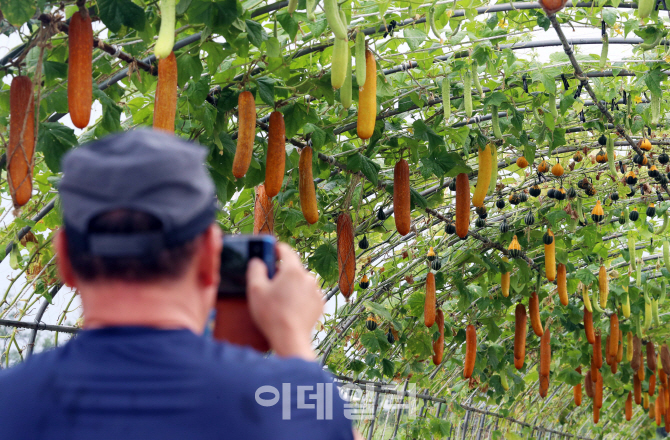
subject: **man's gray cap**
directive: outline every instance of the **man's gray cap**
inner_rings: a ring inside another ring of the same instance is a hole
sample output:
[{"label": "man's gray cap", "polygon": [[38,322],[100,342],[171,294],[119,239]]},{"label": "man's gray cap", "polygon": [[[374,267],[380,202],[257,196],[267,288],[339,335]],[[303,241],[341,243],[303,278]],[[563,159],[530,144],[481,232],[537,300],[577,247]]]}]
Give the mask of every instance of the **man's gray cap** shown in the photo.
[{"label": "man's gray cap", "polygon": [[[215,188],[204,164],[208,151],[201,146],[188,142],[168,133],[146,129],[138,129],[104,138],[73,150],[66,154],[62,163],[63,176],[59,188],[65,226],[69,239],[71,234],[86,238],[90,221],[100,214],[119,209],[135,210],[153,215],[162,221],[164,245],[177,245],[194,237],[213,222],[215,211]],[[132,243],[135,237],[128,237],[128,255],[141,254],[146,243]],[[114,250],[93,252],[98,255],[123,256],[123,245],[120,241]],[[89,252],[101,247],[89,242]],[[101,237],[107,246],[111,237]]]}]

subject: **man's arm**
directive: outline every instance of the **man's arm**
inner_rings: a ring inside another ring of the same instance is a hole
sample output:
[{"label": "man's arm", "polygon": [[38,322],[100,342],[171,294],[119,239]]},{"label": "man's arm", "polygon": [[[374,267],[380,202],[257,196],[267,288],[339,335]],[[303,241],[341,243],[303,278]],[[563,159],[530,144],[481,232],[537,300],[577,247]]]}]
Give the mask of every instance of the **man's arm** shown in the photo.
[{"label": "man's arm", "polygon": [[323,297],[314,277],[304,269],[298,255],[286,244],[280,242],[277,246],[278,257],[280,261],[276,274],[272,279],[268,278],[266,265],[260,259],[252,259],[249,263],[247,275],[247,293],[251,314],[257,326],[265,336],[276,354],[283,357],[297,357],[310,361],[317,360],[312,345],[312,332],[317,321],[323,312]]}]

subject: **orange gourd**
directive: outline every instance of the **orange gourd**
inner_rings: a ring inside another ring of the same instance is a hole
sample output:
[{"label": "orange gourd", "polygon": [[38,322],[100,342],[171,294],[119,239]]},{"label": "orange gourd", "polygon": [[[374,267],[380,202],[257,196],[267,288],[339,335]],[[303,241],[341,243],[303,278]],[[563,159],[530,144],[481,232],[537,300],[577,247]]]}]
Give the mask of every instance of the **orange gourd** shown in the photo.
[{"label": "orange gourd", "polygon": [[549,377],[550,372],[551,354],[551,340],[550,331],[548,327],[544,332],[541,338],[540,345],[540,375],[542,376]]},{"label": "orange gourd", "polygon": [[33,85],[29,77],[25,76],[18,76],[13,78],[10,88],[10,123],[9,142],[7,150],[7,173],[9,188],[13,201],[14,207],[24,206],[29,200],[32,194],[33,157],[35,145],[35,127]]},{"label": "orange gourd", "polygon": [[254,207],[254,234],[274,234],[274,217],[272,200],[266,193],[264,185],[260,185],[255,188],[255,193],[256,197]]},{"label": "orange gourd", "polygon": [[315,189],[312,171],[312,148],[308,146],[301,150],[299,161],[299,195],[301,208],[304,218],[309,224],[313,224],[318,221],[319,215]]},{"label": "orange gourd", "polygon": [[154,117],[153,124],[154,129],[158,129],[174,133],[174,127],[176,112],[178,89],[178,70],[176,58],[173,52],[167,57],[159,60],[158,67],[158,77],[157,86],[155,94]]},{"label": "orange gourd", "polygon": [[443,359],[444,347],[444,314],[442,310],[438,308],[437,315],[435,321],[438,327],[439,332],[439,336],[437,340],[433,342],[433,363],[436,365],[440,365]]},{"label": "orange gourd", "polygon": [[615,359],[617,355],[619,346],[619,322],[617,314],[613,313],[610,317],[610,337],[608,349],[609,356]]},{"label": "orange gourd", "polygon": [[69,51],[68,62],[68,108],[73,125],[81,129],[85,128],[89,123],[92,104],[92,68],[93,34],[91,19],[87,13],[84,18],[78,10],[71,16],[68,34]]},{"label": "orange gourd", "polygon": [[341,292],[347,301],[354,289],[355,277],[356,261],[354,241],[354,231],[352,219],[349,213],[341,212],[337,219],[337,252],[338,260],[339,280],[338,284]]},{"label": "orange gourd", "polygon": [[556,281],[557,283],[557,289],[560,301],[563,306],[567,306],[569,302],[569,298],[567,288],[567,281],[566,277],[567,273],[566,271],[566,267],[563,263],[559,263],[557,269],[557,277]]},{"label": "orange gourd", "polygon": [[433,272],[428,272],[426,279],[426,289],[424,309],[424,322],[427,327],[431,327],[434,325],[436,317],[436,292],[435,277]]},{"label": "orange gourd", "polygon": [[238,98],[238,134],[236,151],[234,156],[232,173],[236,178],[240,178],[244,177],[250,165],[252,157],[255,137],[256,117],[256,109],[254,95],[249,91],[242,91]]},{"label": "orange gourd", "polygon": [[592,312],[589,312],[585,305],[584,310],[584,325],[585,333],[587,341],[591,344],[595,344],[595,335],[592,316]]},{"label": "orange gourd", "polygon": [[603,366],[602,347],[601,335],[598,331],[595,336],[595,342],[593,345],[593,356],[595,365],[598,370]]},{"label": "orange gourd", "polygon": [[468,232],[470,219],[470,186],[468,177],[466,173],[459,173],[456,178],[456,213],[455,218],[456,233],[462,240],[466,237]]},{"label": "orange gourd", "polygon": [[474,369],[476,358],[477,345],[476,332],[475,326],[471,324],[466,327],[466,353],[464,363],[464,378],[469,379],[472,375]]},{"label": "orange gourd", "polygon": [[409,176],[410,173],[408,163],[404,159],[400,159],[396,164],[394,168],[393,204],[394,210],[394,217],[396,228],[399,234],[403,236],[409,234],[411,225],[410,185]]},{"label": "orange gourd", "polygon": [[535,334],[540,337],[544,334],[544,332],[541,321],[539,307],[539,298],[536,292],[533,292],[529,300],[529,313],[531,322],[531,326]]},{"label": "orange gourd", "polygon": [[550,229],[548,229],[546,235],[552,238],[550,244],[545,244],[545,254],[544,252],[545,260],[545,265],[546,277],[548,281],[553,282],[556,277],[556,271],[555,248],[555,240],[554,235]]},{"label": "orange gourd", "polygon": [[286,156],[285,145],[285,124],[283,114],[277,111],[273,111],[270,115],[269,121],[268,140],[268,145],[266,162],[265,187],[269,197],[275,197],[281,190],[285,172],[285,160]]},{"label": "orange gourd", "polygon": [[527,320],[526,309],[522,303],[518,303],[515,310],[515,322],[514,345],[514,349],[515,367],[520,370],[523,366],[525,358],[527,329]]},{"label": "orange gourd", "polygon": [[546,397],[548,391],[549,385],[549,380],[548,376],[540,376],[539,379],[539,393],[542,398]]},{"label": "orange gourd", "polygon": [[[579,383],[573,387],[574,402],[576,406],[581,406],[582,398],[582,389],[581,380],[580,383]],[[581,375],[581,367],[579,367],[575,370]]]}]

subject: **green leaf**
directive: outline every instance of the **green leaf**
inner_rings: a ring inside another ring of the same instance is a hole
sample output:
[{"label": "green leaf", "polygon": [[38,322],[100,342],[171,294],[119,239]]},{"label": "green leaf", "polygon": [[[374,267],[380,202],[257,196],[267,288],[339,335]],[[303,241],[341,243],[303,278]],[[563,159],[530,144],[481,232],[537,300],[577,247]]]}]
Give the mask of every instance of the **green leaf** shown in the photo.
[{"label": "green leaf", "polygon": [[414,207],[418,207],[422,209],[426,209],[428,206],[427,200],[416,190],[414,188],[410,188],[410,190],[411,202]]},{"label": "green leaf", "polygon": [[384,358],[381,363],[382,369],[382,374],[387,377],[392,377],[395,373],[395,366],[394,362],[388,359]]},{"label": "green leaf", "polygon": [[484,101],[484,105],[489,105],[498,106],[507,101],[507,98],[504,93],[503,93],[499,91],[494,92],[487,95]]},{"label": "green leaf", "polygon": [[140,6],[135,4],[130,0],[98,0],[98,9],[100,18],[110,31],[116,33],[120,31],[122,26],[130,27],[140,31],[144,30],[145,24],[145,16],[144,11]]},{"label": "green leaf", "polygon": [[379,342],[374,332],[367,332],[363,333],[360,339],[361,344],[371,353],[377,353],[381,351],[381,346],[380,348]]},{"label": "green leaf", "polygon": [[567,385],[574,386],[579,384],[583,381],[583,376],[572,368],[562,368],[558,374],[557,379],[562,382],[566,383]]},{"label": "green leaf", "polygon": [[384,320],[390,321],[393,319],[390,312],[383,306],[379,304],[369,301],[365,301],[364,304],[365,308],[369,311],[380,317],[384,318]]},{"label": "green leaf", "polygon": [[260,77],[255,80],[258,88],[259,95],[262,101],[270,106],[274,106],[274,85],[275,81],[269,77]]},{"label": "green leaf", "polygon": [[122,110],[115,102],[102,91],[98,89],[94,89],[93,93],[95,98],[99,101],[102,106],[103,114],[102,119],[100,122],[100,127],[109,133],[119,131],[121,131],[120,117]]},{"label": "green leaf", "polygon": [[662,91],[660,83],[665,77],[660,68],[661,67],[655,67],[643,75],[642,78],[652,94],[658,95],[662,95]]},{"label": "green leaf", "polygon": [[322,278],[328,281],[332,281],[336,279],[338,274],[337,251],[331,244],[321,244],[315,251],[313,256],[308,259],[310,267],[314,269]]},{"label": "green leaf", "polygon": [[199,81],[203,68],[199,55],[190,56],[192,55],[185,54],[177,58],[178,77],[177,81],[180,88],[183,88],[187,81],[192,78]]},{"label": "green leaf", "polygon": [[255,21],[251,20],[247,20],[245,21],[247,33],[247,37],[250,43],[259,48],[260,48],[263,42],[267,40],[268,36],[265,30],[261,24]]},{"label": "green leaf", "polygon": [[74,146],[78,144],[77,138],[74,133],[74,130],[59,123],[51,122],[39,123],[39,135],[38,139],[37,150],[43,153],[47,165],[52,172],[57,173],[61,170],[60,165],[62,156]]},{"label": "green leaf", "polygon": [[286,11],[282,11],[276,14],[277,20],[285,31],[290,36],[291,40],[294,40],[299,28],[299,24],[293,16]]},{"label": "green leaf", "polygon": [[235,22],[240,15],[241,11],[241,4],[239,8],[236,0],[221,0],[217,1],[205,0],[193,0],[186,11],[189,19],[189,23],[194,24],[204,24],[216,32],[229,32],[229,26]]},{"label": "green leaf", "polygon": [[420,47],[422,42],[426,39],[427,35],[425,32],[418,28],[405,28],[403,31],[403,35],[405,40],[412,51],[416,50]]},{"label": "green leaf", "polygon": [[458,153],[447,153],[443,147],[438,149],[431,149],[428,156],[421,158],[422,167],[421,168],[422,175],[426,178],[432,174],[438,177],[454,177],[460,173],[470,173],[472,170]]},{"label": "green leaf", "polygon": [[19,28],[33,16],[36,10],[36,2],[27,0],[0,0],[0,9],[8,22],[17,28]]},{"label": "green leaf", "polygon": [[221,44],[209,41],[202,45],[202,49],[208,53],[207,62],[208,70],[211,76],[215,73],[222,62],[225,58],[225,52]]},{"label": "green leaf", "polygon": [[379,172],[381,168],[378,164],[367,157],[359,153],[357,153],[347,158],[347,167],[350,171],[355,172],[361,171],[368,180],[375,185],[377,185]]}]

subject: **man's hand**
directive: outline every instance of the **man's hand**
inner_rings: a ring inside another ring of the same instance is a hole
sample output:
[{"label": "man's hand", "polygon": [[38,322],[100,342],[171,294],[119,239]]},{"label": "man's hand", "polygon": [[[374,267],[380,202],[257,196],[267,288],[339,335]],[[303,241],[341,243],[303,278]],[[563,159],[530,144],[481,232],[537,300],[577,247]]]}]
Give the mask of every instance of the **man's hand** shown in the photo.
[{"label": "man's hand", "polygon": [[268,278],[266,265],[260,260],[255,258],[250,260],[247,273],[247,295],[252,316],[256,324],[268,340],[271,346],[279,356],[290,357],[300,357],[310,361],[315,360],[316,356],[311,346],[312,331],[323,310],[323,298],[314,277],[304,269],[298,256],[287,244],[280,243],[276,246],[280,262],[276,273],[272,280]]}]

